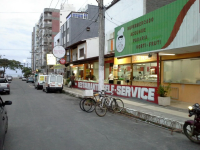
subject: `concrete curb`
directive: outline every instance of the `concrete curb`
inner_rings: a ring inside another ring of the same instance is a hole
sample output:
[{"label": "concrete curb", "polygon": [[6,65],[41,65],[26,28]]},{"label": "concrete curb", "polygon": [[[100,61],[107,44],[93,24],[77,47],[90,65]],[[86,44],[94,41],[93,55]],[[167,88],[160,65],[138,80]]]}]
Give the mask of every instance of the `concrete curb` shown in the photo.
[{"label": "concrete curb", "polygon": [[[133,115],[135,117],[143,120],[147,122],[156,124],[163,127],[170,128],[171,128],[173,132],[173,130],[177,130],[182,132],[183,126],[184,123],[176,121],[171,119],[158,116],[157,116],[143,112],[136,110],[124,107],[125,111],[126,112]],[[70,94],[76,97],[83,98],[84,98],[84,96],[78,93],[70,91],[64,90],[65,92]]]}]

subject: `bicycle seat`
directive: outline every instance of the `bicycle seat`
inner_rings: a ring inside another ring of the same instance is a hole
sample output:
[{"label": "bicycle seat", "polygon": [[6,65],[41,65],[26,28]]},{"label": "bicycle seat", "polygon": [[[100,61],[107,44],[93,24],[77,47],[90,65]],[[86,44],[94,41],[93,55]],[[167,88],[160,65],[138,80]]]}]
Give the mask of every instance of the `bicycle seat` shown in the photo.
[{"label": "bicycle seat", "polygon": [[97,93],[95,94],[94,95],[94,96],[98,96],[100,94]]}]

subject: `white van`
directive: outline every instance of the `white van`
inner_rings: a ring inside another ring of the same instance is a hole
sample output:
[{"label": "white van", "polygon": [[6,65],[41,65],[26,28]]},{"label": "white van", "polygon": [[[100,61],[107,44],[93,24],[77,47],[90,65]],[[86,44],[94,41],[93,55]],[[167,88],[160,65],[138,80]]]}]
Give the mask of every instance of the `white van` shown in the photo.
[{"label": "white van", "polygon": [[51,74],[53,75],[48,75],[45,77],[45,81],[43,85],[43,91],[46,91],[47,94],[49,91],[59,91],[61,94],[63,87],[63,76],[61,75],[57,75]]},{"label": "white van", "polygon": [[36,77],[36,79],[34,83],[35,88],[38,90],[38,89],[42,89],[43,88],[43,84],[45,81],[45,77],[48,75],[44,75],[40,74]]}]

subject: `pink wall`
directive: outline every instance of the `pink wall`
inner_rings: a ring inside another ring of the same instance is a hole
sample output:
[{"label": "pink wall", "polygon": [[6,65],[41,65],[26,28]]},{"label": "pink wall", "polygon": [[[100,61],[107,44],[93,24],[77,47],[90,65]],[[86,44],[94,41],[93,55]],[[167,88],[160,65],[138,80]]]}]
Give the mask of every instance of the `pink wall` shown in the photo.
[{"label": "pink wall", "polygon": [[58,17],[59,18],[60,17],[60,13],[58,12],[52,12],[52,17]]},{"label": "pink wall", "polygon": [[59,24],[59,20],[52,20],[52,32],[59,32],[60,28]]}]

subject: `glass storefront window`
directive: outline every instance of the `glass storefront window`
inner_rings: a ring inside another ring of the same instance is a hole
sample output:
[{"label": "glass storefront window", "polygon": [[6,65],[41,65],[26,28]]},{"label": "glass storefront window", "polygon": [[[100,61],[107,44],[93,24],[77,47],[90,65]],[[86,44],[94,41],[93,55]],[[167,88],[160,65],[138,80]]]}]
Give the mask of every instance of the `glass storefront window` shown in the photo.
[{"label": "glass storefront window", "polygon": [[118,79],[121,80],[126,80],[124,81],[130,80],[132,70],[131,69],[131,65],[119,65],[118,68]]},{"label": "glass storefront window", "polygon": [[164,82],[178,83],[193,84],[200,84],[200,59],[198,58],[193,58],[189,59],[185,59],[170,61],[164,61]]},{"label": "glass storefront window", "polygon": [[99,63],[98,62],[94,62],[93,65],[93,74],[95,77],[98,82],[99,80]]},{"label": "glass storefront window", "polygon": [[157,64],[156,62],[154,63],[150,63],[134,64],[133,67],[133,80],[140,80],[153,81],[157,81]]}]

